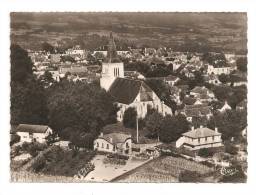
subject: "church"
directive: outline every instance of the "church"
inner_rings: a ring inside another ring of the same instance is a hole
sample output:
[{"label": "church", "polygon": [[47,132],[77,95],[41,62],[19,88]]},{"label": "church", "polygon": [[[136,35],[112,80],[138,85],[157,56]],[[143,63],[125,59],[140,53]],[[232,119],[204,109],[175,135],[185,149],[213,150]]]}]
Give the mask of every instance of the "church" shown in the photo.
[{"label": "church", "polygon": [[107,58],[106,62],[102,62],[102,71],[100,81],[100,86],[106,90],[114,99],[120,109],[117,113],[117,120],[122,122],[125,110],[131,107],[135,108],[137,112],[138,118],[143,118],[146,116],[148,107],[154,108],[155,109],[164,116],[167,115],[172,115],[172,109],[163,103],[155,93],[145,82],[141,80],[137,80],[126,78],[124,78],[124,65],[119,59],[116,50],[114,39],[111,32],[108,48]]}]

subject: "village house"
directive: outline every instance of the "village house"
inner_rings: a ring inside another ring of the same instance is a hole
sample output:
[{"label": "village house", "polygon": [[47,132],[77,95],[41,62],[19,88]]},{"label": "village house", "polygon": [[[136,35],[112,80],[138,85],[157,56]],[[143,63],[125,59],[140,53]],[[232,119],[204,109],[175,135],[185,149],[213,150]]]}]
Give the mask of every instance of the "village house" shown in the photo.
[{"label": "village house", "polygon": [[236,110],[243,110],[247,109],[247,100],[246,99],[242,101],[236,105]]},{"label": "village house", "polygon": [[217,110],[222,113],[228,110],[229,110],[233,109],[231,107],[227,102],[226,100],[225,102],[221,104],[219,109]]},{"label": "village house", "polygon": [[206,103],[209,102],[213,101],[215,98],[215,96],[213,92],[208,89],[204,86],[203,87],[197,86],[190,91],[190,96],[198,99],[202,102]]},{"label": "village house", "polygon": [[218,85],[222,84],[220,80],[219,80],[217,75],[213,74],[209,74],[211,75],[204,75],[204,81],[210,84],[217,85]]},{"label": "village house", "polygon": [[216,147],[220,147],[224,144],[222,144],[221,133],[219,133],[217,128],[214,129],[216,130],[212,130],[206,127],[200,126],[200,128],[194,129],[194,127],[189,131],[185,133],[182,134],[182,138],[181,136],[176,142],[176,147],[178,148],[182,146],[190,150],[198,150],[204,148],[211,148]]},{"label": "village house", "polygon": [[212,65],[208,65],[207,68],[207,73],[208,75],[213,74],[217,75],[226,74],[230,74],[232,70],[232,68],[230,67],[215,67]]},{"label": "village house", "polygon": [[35,142],[45,143],[46,141],[47,136],[49,136],[53,132],[51,128],[49,126],[41,125],[37,125],[23,124],[19,124],[17,128],[15,132],[16,132],[16,134],[20,136],[20,142],[32,142],[37,141]]},{"label": "village house", "polygon": [[132,151],[132,138],[130,134],[120,133],[114,132],[116,133],[103,134],[102,132],[98,137],[98,138],[94,140],[94,150],[105,152],[114,153],[125,154],[127,155],[131,153]]},{"label": "village house", "polygon": [[192,105],[185,105],[183,109],[175,111],[177,115],[178,113],[182,114],[186,117],[187,121],[192,122],[193,120],[193,118],[204,117],[208,118],[209,120],[212,115],[211,107],[206,104],[196,104]]},{"label": "village house", "polygon": [[102,67],[102,72],[100,80],[100,86],[104,89],[109,92],[109,93],[114,99],[120,109],[117,114],[117,120],[122,121],[125,110],[131,107],[136,109],[138,118],[143,118],[146,116],[148,107],[154,108],[155,109],[164,116],[168,114],[172,115],[172,110],[162,102],[152,89],[143,81],[126,78],[124,78],[124,66],[122,62],[118,62],[115,46],[114,40],[111,33],[110,38],[108,59],[108,62],[103,62]]},{"label": "village house", "polygon": [[124,76],[125,78],[136,79],[140,79],[145,80],[145,76],[140,73],[136,71],[124,71]]}]

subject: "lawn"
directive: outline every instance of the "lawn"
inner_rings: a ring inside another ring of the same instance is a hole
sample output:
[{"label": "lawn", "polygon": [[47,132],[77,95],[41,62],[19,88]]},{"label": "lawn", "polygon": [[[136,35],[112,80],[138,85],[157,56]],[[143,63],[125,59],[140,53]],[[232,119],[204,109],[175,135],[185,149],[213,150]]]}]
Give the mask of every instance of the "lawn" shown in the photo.
[{"label": "lawn", "polygon": [[164,156],[152,161],[145,165],[119,178],[116,182],[178,182],[178,178],[181,171],[189,170],[190,171],[196,171],[201,174],[205,174],[210,172],[214,170],[213,169],[201,164],[188,160],[178,157]]}]

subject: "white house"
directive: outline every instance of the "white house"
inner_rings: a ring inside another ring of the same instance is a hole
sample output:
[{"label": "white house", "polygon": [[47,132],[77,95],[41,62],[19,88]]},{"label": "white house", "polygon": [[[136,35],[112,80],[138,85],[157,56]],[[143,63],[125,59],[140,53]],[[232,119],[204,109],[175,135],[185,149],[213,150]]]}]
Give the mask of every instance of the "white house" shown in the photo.
[{"label": "white house", "polygon": [[231,67],[215,67],[212,65],[208,65],[207,72],[208,75],[212,74],[212,73],[216,75],[227,74],[231,74],[229,73],[233,70],[232,69]]},{"label": "white house", "polygon": [[189,149],[190,150],[197,150],[203,148],[207,148],[218,147],[222,146],[222,144],[221,133],[219,133],[217,128],[214,129],[216,130],[212,130],[208,128],[200,126],[200,128],[194,129],[194,127],[191,128],[193,129],[181,135],[183,136],[179,138],[176,142],[176,147],[178,148],[182,146]]},{"label": "white house", "polygon": [[45,143],[46,141],[46,137],[51,134],[52,134],[53,131],[52,130],[49,126],[41,125],[35,125],[25,124],[21,124],[17,127],[16,132],[16,134],[20,136],[20,142],[31,142],[36,141],[41,143]]},{"label": "white house", "polygon": [[227,110],[231,110],[232,108],[231,107],[227,102],[226,100],[223,105],[222,105],[220,109],[217,109],[221,112],[225,112]]},{"label": "white house", "polygon": [[113,153],[126,154],[130,154],[132,151],[132,139],[130,134],[120,133],[113,133],[105,134],[101,133],[95,141],[94,139],[94,150],[105,152]]}]

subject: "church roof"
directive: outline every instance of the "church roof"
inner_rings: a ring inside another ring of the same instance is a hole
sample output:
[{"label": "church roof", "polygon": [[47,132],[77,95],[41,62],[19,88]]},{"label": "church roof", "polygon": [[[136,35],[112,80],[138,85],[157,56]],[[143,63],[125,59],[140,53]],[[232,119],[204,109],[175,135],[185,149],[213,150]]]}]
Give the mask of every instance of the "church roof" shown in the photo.
[{"label": "church roof", "polygon": [[109,92],[111,95],[115,100],[117,102],[125,104],[129,104],[133,102],[137,96],[140,91],[141,93],[141,101],[152,101],[152,96],[151,98],[150,94],[152,91],[143,81],[135,80],[124,78],[116,78],[109,90]]}]

